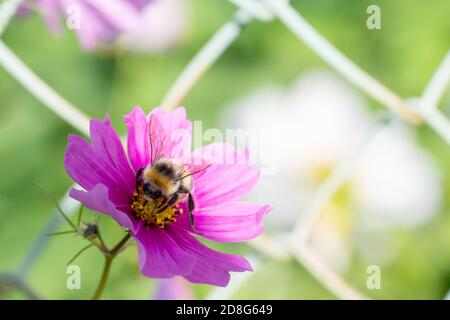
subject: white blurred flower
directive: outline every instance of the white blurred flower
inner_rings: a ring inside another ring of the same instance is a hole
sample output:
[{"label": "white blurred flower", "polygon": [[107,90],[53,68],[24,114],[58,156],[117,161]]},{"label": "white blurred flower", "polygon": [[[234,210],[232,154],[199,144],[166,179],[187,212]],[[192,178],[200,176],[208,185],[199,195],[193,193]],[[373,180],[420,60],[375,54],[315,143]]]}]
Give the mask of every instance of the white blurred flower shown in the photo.
[{"label": "white blurred flower", "polygon": [[119,43],[126,48],[139,52],[147,52],[158,53],[168,49],[180,42],[185,35],[188,25],[188,7],[185,0],[154,0],[145,6],[139,20],[136,24],[136,28],[123,34],[119,40]]},{"label": "white blurred flower", "polygon": [[[356,147],[363,142],[374,121],[365,104],[354,92],[340,80],[326,72],[310,72],[300,77],[289,90],[271,88],[258,91],[228,107],[224,115],[226,127],[263,130],[269,128],[277,133],[277,138],[271,146],[272,151],[278,154],[278,169],[275,175],[264,175],[251,194],[252,198],[263,199],[273,205],[275,211],[267,217],[268,230],[277,231],[289,230],[297,220],[307,202],[330,172]],[[404,226],[415,226],[428,220],[436,213],[441,200],[439,175],[427,153],[416,144],[410,131],[395,122],[383,131],[360,162],[346,186],[349,198],[346,205],[341,206],[341,211],[345,211],[354,203],[362,223],[369,223],[371,227]],[[312,235],[312,240],[326,259],[334,260],[331,256],[348,257],[347,223],[334,221],[334,232],[330,226],[329,207],[324,210],[323,217],[315,229],[316,235]],[[346,265],[346,261],[338,261],[334,264],[339,268]],[[339,219],[350,219],[348,214],[338,214]]]},{"label": "white blurred flower", "polygon": [[311,235],[308,245],[316,251],[327,265],[331,266],[342,274],[349,266],[350,262],[350,249],[349,251],[350,236],[347,231],[348,229],[347,222],[342,219],[340,209],[333,206],[329,206],[324,214],[320,218],[317,223],[314,230]]},{"label": "white blurred flower", "polygon": [[354,181],[354,193],[363,218],[373,227],[381,226],[397,225],[414,227],[428,221],[436,212],[442,198],[439,173],[434,166],[431,157],[416,145],[410,132],[403,126],[391,126],[383,131],[357,168]]}]

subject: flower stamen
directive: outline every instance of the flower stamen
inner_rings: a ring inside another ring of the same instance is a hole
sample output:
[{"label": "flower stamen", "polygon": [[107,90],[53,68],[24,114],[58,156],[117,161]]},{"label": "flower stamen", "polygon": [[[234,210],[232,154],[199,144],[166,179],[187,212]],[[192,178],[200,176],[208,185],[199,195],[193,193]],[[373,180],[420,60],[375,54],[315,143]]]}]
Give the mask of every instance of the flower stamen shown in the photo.
[{"label": "flower stamen", "polygon": [[169,206],[162,211],[160,210],[164,207],[163,198],[154,201],[150,201],[145,198],[142,188],[138,188],[133,194],[131,207],[136,218],[140,219],[144,221],[146,225],[156,225],[162,228],[164,228],[166,225],[177,221],[175,217],[177,215],[182,214],[183,210],[177,205],[173,207]]}]

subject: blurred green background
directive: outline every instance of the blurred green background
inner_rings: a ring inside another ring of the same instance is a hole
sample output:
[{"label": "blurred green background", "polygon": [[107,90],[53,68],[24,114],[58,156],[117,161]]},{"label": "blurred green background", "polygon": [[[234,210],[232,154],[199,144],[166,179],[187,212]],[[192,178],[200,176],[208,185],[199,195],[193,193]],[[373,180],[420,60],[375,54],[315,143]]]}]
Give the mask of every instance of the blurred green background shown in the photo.
[{"label": "blurred green background", "polygon": [[[176,48],[158,55],[147,55],[124,52],[114,56],[82,52],[75,36],[69,32],[57,39],[49,32],[38,15],[11,22],[3,40],[39,75],[66,98],[92,117],[102,118],[109,112],[114,126],[122,135],[125,131],[121,116],[140,104],[147,112],[156,107],[177,76],[206,40],[233,15],[235,8],[226,1],[191,0],[190,4],[190,27],[184,42]],[[419,95],[450,46],[450,2],[446,0],[427,1],[423,0],[300,0],[291,2],[313,26],[355,62],[400,95],[406,97]],[[72,183],[62,167],[67,134],[76,132],[42,105],[0,68],[0,272],[12,270],[19,265],[36,237],[53,212],[54,206],[32,182],[37,180],[59,199]],[[224,106],[256,88],[270,84],[288,87],[300,73],[313,68],[329,68],[279,22],[263,24],[256,21],[249,24],[237,40],[195,87],[184,102],[190,119],[202,120],[204,128],[220,126],[219,114]],[[373,298],[392,298],[442,299],[450,287],[450,148],[427,127],[423,126],[417,129],[420,144],[432,153],[442,173],[444,204],[442,212],[428,224],[414,230],[394,230],[393,234],[401,245],[401,252],[393,262],[383,268],[383,285],[381,290],[366,290],[366,268],[357,255],[352,256],[351,267],[343,277]],[[66,263],[86,242],[71,236],[53,237],[29,275],[30,286],[43,297],[71,299],[89,298],[94,290],[102,268],[102,256],[93,248],[76,260],[83,270],[82,290],[66,290]],[[334,298],[295,261],[280,262],[268,259],[233,297],[254,299],[309,298]],[[115,261],[104,298],[145,299],[150,297],[155,281],[140,276],[137,266],[136,248],[132,247]],[[382,30],[367,30],[366,25],[366,9],[369,4],[378,4],[382,11]],[[101,217],[100,225],[108,244],[115,243],[122,233],[112,219]],[[228,244],[219,246],[223,251],[249,253],[252,249],[244,245]],[[212,288],[196,284],[195,290],[199,298],[205,297]],[[0,298],[24,298],[18,291],[3,292]],[[366,98],[374,109],[383,109],[377,103]],[[448,94],[443,100],[448,107]]]}]

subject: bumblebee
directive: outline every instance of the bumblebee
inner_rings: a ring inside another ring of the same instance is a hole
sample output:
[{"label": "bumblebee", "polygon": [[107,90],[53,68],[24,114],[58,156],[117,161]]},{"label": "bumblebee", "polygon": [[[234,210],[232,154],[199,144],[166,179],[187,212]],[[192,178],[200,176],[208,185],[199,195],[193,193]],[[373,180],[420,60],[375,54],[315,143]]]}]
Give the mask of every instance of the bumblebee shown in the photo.
[{"label": "bumblebee", "polygon": [[163,212],[169,208],[176,206],[187,197],[187,205],[189,216],[190,225],[194,230],[194,217],[193,213],[195,206],[192,194],[193,183],[192,174],[188,168],[184,164],[177,160],[161,157],[145,168],[140,168],[137,173],[136,180],[136,190],[141,189],[146,200],[152,202],[156,202],[159,204],[155,208],[154,214],[158,214]]},{"label": "bumblebee", "polygon": [[195,203],[192,195],[193,185],[193,175],[198,173],[208,168],[211,164],[204,163],[187,165],[176,159],[170,158],[166,156],[167,145],[164,136],[158,133],[164,130],[163,126],[152,116],[149,121],[150,164],[145,167],[139,168],[136,174],[136,190],[133,196],[132,208],[137,218],[144,220],[148,224],[156,224],[163,228],[167,224],[176,221],[175,215],[181,214],[182,210],[178,205],[187,198],[187,208],[189,216],[189,222],[191,227],[195,232],[194,225],[194,215]]}]

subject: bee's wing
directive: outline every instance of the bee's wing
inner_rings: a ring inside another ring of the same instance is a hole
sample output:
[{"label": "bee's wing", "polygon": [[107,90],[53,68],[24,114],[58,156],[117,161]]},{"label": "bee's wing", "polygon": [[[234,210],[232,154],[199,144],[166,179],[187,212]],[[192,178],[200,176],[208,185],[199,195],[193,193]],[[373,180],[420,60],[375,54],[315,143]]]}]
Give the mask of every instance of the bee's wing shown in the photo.
[{"label": "bee's wing", "polygon": [[149,121],[149,132],[150,150],[151,154],[150,157],[151,163],[153,163],[160,158],[165,155],[166,149],[165,141],[163,138],[165,134],[160,134],[165,131],[162,125],[154,115],[151,115]]}]

